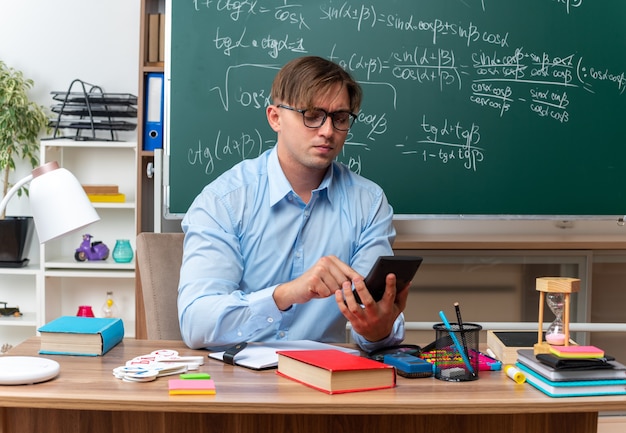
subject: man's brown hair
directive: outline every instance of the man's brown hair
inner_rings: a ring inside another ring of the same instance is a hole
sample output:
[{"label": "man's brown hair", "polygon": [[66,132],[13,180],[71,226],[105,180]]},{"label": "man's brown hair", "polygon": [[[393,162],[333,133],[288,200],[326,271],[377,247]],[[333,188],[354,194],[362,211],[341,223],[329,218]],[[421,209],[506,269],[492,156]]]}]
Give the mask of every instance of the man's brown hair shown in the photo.
[{"label": "man's brown hair", "polygon": [[362,90],[360,86],[347,71],[337,64],[321,57],[313,56],[305,56],[290,61],[282,67],[276,76],[272,86],[271,95],[274,103],[283,103],[295,106],[302,109],[314,109],[314,99],[330,92],[339,84],[347,89],[350,102],[350,112],[357,113],[360,108],[362,97]]}]

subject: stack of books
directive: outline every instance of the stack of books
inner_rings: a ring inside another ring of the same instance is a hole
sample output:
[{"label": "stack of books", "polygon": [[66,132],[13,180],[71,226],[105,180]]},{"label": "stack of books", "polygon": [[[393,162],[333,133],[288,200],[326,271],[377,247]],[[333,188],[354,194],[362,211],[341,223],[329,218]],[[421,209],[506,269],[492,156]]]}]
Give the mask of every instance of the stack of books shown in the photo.
[{"label": "stack of books", "polygon": [[165,29],[166,23],[165,14],[161,13],[152,13],[147,15],[147,36],[148,40],[147,49],[147,62],[149,63],[164,62],[165,58]]},{"label": "stack of books", "polygon": [[125,194],[119,192],[119,189],[117,185],[82,185],[88,197],[91,202],[116,203],[121,203],[125,202]]},{"label": "stack of books", "polygon": [[592,357],[576,357],[569,354],[556,355],[555,353],[535,355],[533,349],[519,349],[516,365],[526,376],[526,381],[539,390],[552,397],[596,396],[601,395],[626,395],[626,366],[610,357],[593,355]]}]

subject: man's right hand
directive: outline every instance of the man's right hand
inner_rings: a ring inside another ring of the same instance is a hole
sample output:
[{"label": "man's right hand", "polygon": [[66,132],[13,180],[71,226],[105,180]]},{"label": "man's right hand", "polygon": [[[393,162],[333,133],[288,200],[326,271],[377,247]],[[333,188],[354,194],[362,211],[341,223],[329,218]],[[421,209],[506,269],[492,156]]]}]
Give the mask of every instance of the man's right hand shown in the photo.
[{"label": "man's right hand", "polygon": [[347,281],[351,282],[354,278],[361,277],[355,270],[335,256],[324,256],[317,261],[313,266],[302,275],[294,280],[278,285],[273,294],[274,301],[279,309],[283,311],[287,310],[294,304],[306,303],[312,299],[325,298],[335,294],[337,290],[341,289],[343,283]]}]

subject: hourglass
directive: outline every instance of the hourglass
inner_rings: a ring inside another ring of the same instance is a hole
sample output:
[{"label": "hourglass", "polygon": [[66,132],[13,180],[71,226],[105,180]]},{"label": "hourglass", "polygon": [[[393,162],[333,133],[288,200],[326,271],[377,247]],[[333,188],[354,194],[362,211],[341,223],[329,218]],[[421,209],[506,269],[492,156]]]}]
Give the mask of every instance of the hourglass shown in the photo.
[{"label": "hourglass", "polygon": [[[564,277],[541,277],[536,279],[536,290],[540,292],[538,323],[538,342],[534,347],[534,353],[550,353],[550,345],[569,345],[570,299],[571,293],[578,292],[580,288],[580,279]],[[543,341],[543,321],[544,305],[545,301],[554,314],[555,319],[546,331],[545,336],[546,341]]]},{"label": "hourglass", "polygon": [[565,293],[551,293],[549,292],[545,294],[546,303],[555,316],[555,319],[548,328],[545,333],[545,339],[548,344],[560,346],[565,345],[565,333],[563,319],[565,297]]}]

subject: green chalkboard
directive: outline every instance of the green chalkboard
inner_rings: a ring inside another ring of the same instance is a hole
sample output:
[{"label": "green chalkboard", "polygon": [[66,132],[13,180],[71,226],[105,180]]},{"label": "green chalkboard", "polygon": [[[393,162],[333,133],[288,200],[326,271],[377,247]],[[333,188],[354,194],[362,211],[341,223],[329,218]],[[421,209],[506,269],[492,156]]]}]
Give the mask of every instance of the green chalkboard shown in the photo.
[{"label": "green chalkboard", "polygon": [[364,88],[364,104],[339,159],[353,170],[382,185],[397,215],[516,216],[617,216],[626,214],[626,0],[470,0],[270,1],[197,0],[171,2],[171,48],[167,71],[169,116],[167,122],[165,182],[168,191],[167,214],[181,215],[204,186],[241,159],[254,157],[275,144],[275,135],[266,123],[265,112],[274,75],[290,58],[315,54],[338,62],[354,75]]}]

